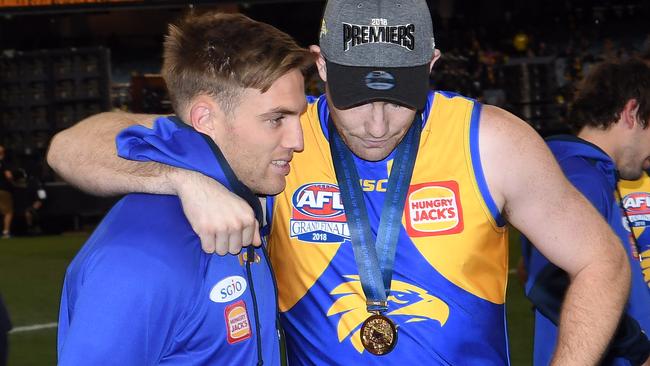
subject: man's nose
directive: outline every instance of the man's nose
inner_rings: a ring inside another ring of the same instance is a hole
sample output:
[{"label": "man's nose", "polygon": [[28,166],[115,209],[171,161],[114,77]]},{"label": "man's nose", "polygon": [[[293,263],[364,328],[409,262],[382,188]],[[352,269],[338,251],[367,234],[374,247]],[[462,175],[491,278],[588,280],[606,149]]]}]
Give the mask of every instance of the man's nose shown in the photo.
[{"label": "man's nose", "polygon": [[379,138],[383,137],[389,132],[388,123],[384,109],[386,103],[382,102],[373,102],[370,110],[371,114],[369,118],[366,122],[366,132],[371,136],[375,138]]},{"label": "man's nose", "polygon": [[304,147],[303,135],[299,116],[291,119],[291,121],[288,125],[283,137],[283,147],[290,149],[294,151],[302,151]]}]

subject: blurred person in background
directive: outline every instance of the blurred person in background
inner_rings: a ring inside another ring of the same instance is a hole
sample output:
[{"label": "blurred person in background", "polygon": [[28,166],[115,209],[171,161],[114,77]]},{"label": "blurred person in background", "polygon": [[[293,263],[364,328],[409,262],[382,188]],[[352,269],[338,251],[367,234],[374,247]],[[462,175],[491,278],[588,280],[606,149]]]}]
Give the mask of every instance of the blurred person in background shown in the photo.
[{"label": "blurred person in background", "polygon": [[11,237],[11,226],[14,214],[13,201],[13,174],[6,162],[6,151],[4,147],[0,145],[0,212],[3,216],[3,221],[2,238],[5,239]]},{"label": "blurred person in background", "polygon": [[[641,262],[639,243],[630,236],[629,227],[645,225],[650,219],[648,207],[647,194],[625,194],[622,204],[631,214],[621,209],[620,194],[617,190],[618,179],[637,180],[650,166],[650,67],[639,60],[605,62],[594,67],[580,85],[570,110],[568,121],[576,135],[559,135],[548,138],[547,142],[568,179],[594,206],[618,236],[620,245],[625,249],[631,269],[631,289],[626,308],[616,334],[603,360],[603,365],[650,365],[650,342],[646,334],[650,331],[650,294],[643,271],[648,274],[648,260]],[[558,338],[558,324],[569,281],[567,273],[550,262],[542,251],[530,245],[533,240],[522,237],[522,255],[528,275],[525,290],[535,309],[534,365],[548,365],[551,361],[554,345]],[[638,239],[648,240],[644,235]]]},{"label": "blurred person in background", "polygon": [[8,358],[8,345],[9,347],[8,338],[8,332],[12,329],[12,325],[10,321],[9,315],[1,295],[0,296],[0,366],[6,366]]},{"label": "blurred person in background", "polygon": [[[17,169],[14,176],[14,205],[16,214],[25,221],[22,226],[22,231],[30,235],[41,234],[40,219],[40,213],[47,198],[47,194],[42,183],[33,175],[29,174],[23,169]],[[14,231],[19,231],[17,219],[14,223]]]},{"label": "blurred person in background", "polygon": [[[650,229],[646,230],[650,225],[650,171],[646,169],[641,179],[632,181],[622,179],[618,186],[620,191],[618,193],[625,216],[623,223],[630,233],[630,239],[634,245],[633,249],[636,249],[634,253],[635,257],[639,260],[643,273],[644,279],[650,290]],[[650,42],[641,54],[641,58],[646,64],[650,66]]]}]

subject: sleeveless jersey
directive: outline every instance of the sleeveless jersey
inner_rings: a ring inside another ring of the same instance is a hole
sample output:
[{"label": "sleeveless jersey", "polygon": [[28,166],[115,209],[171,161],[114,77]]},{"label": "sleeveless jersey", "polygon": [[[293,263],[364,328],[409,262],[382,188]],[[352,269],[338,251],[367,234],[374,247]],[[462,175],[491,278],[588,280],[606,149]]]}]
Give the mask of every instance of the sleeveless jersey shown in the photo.
[{"label": "sleeveless jersey", "polygon": [[[624,225],[627,229],[631,224],[638,246],[633,245],[632,250],[633,255],[639,260],[643,273],[644,280],[650,289],[650,230],[646,228],[650,225],[650,177],[646,172],[641,179],[634,181],[620,180],[619,187],[622,198],[622,204],[627,214],[627,221],[624,216]],[[633,239],[630,243],[634,243]]]},{"label": "sleeveless jersey", "polygon": [[[402,225],[397,246],[387,315],[398,325],[398,338],[396,348],[385,356],[375,356],[364,350],[360,340],[360,325],[369,316],[350,242],[349,232],[330,153],[327,128],[328,110],[325,95],[317,99],[309,98],[309,108],[302,118],[305,142],[305,151],[294,155],[286,189],[269,205],[273,213],[269,243],[271,260],[277,276],[281,316],[286,333],[289,359],[291,365],[384,365],[388,364],[499,365],[508,364],[507,334],[504,303],[507,278],[507,230],[484,180],[478,150],[478,133],[481,104],[450,93],[431,92],[423,115],[424,124],[417,157],[402,216]],[[376,235],[394,152],[383,161],[370,162],[355,158],[372,231]]]}]

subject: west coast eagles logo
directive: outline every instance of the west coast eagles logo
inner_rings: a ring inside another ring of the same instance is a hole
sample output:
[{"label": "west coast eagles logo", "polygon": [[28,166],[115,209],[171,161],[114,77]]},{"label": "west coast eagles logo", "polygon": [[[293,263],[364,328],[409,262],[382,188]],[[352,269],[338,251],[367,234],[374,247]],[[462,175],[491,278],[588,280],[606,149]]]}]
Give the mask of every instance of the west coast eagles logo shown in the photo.
[{"label": "west coast eagles logo", "polygon": [[292,199],[292,218],[290,222],[290,236],[306,242],[321,243],[340,243],[349,238],[349,231],[343,206],[338,186],[330,183],[310,183],[299,187],[294,193]]},{"label": "west coast eagles logo", "polygon": [[[388,299],[390,311],[386,315],[400,325],[417,322],[428,321],[434,321],[444,326],[449,316],[449,306],[444,302],[421,288],[402,281],[392,280],[390,297]],[[359,334],[362,322],[368,317],[364,300],[362,296],[363,292],[358,275],[348,275],[343,277],[349,280],[339,285],[331,291],[330,295],[340,295],[328,311],[327,316],[329,317],[341,314],[337,327],[339,343],[348,339],[359,353],[363,353],[364,349],[361,343]]]}]

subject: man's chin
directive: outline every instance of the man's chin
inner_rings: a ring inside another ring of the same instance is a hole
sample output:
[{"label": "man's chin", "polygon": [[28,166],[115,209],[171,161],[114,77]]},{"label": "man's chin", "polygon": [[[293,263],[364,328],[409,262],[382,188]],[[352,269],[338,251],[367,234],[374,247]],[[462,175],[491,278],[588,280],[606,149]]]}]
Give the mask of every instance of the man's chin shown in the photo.
[{"label": "man's chin", "polygon": [[621,179],[625,180],[634,181],[640,179],[643,175],[643,170],[633,171],[628,170],[626,171],[621,171],[619,172],[620,176]]},{"label": "man's chin", "polygon": [[372,162],[380,161],[384,159],[389,155],[391,151],[385,151],[385,149],[359,149],[353,152],[356,156],[364,160]]},{"label": "man's chin", "polygon": [[283,179],[283,182],[280,184],[264,184],[257,187],[251,187],[251,188],[255,194],[260,195],[274,196],[282,192],[285,188],[286,184]]}]

